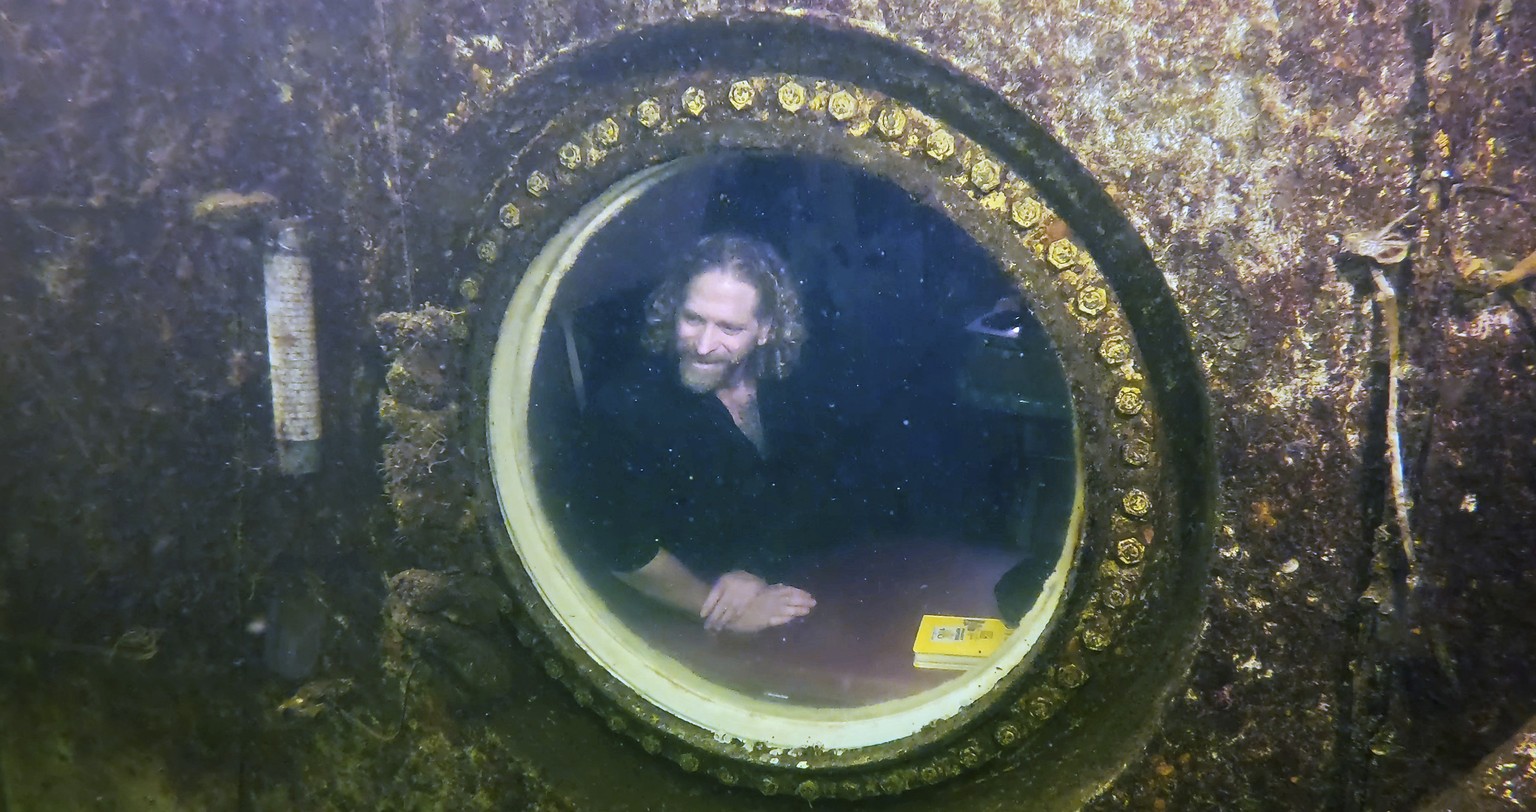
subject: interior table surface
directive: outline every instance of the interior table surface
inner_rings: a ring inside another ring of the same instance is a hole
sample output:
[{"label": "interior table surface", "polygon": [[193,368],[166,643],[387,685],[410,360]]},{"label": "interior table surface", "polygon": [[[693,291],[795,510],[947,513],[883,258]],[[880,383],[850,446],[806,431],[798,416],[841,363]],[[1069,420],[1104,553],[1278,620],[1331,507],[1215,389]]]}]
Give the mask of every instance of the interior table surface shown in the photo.
[{"label": "interior table surface", "polygon": [[913,665],[913,642],[923,614],[999,617],[993,589],[999,578],[1022,557],[1018,551],[944,538],[878,539],[844,545],[795,566],[783,582],[806,590],[818,601],[809,616],[755,633],[708,632],[698,619],[632,595],[613,595],[613,607],[653,646],[675,658],[682,666],[721,685],[761,699],[803,706],[856,707],[909,696],[962,676],[965,672],[919,669]]}]

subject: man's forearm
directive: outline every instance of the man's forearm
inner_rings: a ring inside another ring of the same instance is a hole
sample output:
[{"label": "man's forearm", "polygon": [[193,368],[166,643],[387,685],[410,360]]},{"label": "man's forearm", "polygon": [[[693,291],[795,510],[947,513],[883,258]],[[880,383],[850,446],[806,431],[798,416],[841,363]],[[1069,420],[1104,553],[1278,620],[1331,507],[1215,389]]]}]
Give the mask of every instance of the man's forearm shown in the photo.
[{"label": "man's forearm", "polygon": [[711,588],[684,566],[681,561],[664,549],[660,549],[652,560],[640,568],[628,573],[615,573],[619,578],[633,588],[651,598],[691,614],[698,614]]}]

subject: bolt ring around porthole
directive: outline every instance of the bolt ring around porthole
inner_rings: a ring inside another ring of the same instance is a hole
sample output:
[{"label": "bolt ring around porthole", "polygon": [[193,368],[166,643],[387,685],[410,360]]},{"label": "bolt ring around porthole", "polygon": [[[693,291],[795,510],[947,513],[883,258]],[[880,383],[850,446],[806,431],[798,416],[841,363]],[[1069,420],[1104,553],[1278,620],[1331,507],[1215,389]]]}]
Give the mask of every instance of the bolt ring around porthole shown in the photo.
[{"label": "bolt ring around porthole", "polygon": [[[485,200],[477,228],[464,239],[465,264],[489,282],[484,315],[497,346],[480,374],[490,451],[486,460],[500,513],[493,525],[498,556],[526,611],[518,638],[530,640],[546,671],[611,728],[691,773],[707,774],[727,785],[810,799],[892,794],[943,781],[1028,748],[1064,715],[1097,674],[1124,674],[1135,668],[1124,642],[1153,621],[1143,616],[1156,580],[1148,576],[1167,555],[1176,498],[1153,388],[1126,313],[1089,251],[1025,178],[1032,175],[985,148],[974,135],[898,98],[847,82],[804,75],[713,73],[677,76],[592,95],[555,116],[510,161]],[[938,209],[987,250],[1016,286],[1058,352],[1068,382],[1077,431],[1078,503],[1071,523],[1061,593],[1030,644],[1022,644],[958,700],[945,695],[895,722],[881,716],[866,720],[872,732],[825,739],[785,740],[698,717],[621,667],[624,633],[578,617],[595,616],[568,563],[562,571],[554,532],[539,509],[526,438],[529,377],[551,301],[586,236],[657,180],[726,152],[809,155],[845,164],[891,182]]]}]

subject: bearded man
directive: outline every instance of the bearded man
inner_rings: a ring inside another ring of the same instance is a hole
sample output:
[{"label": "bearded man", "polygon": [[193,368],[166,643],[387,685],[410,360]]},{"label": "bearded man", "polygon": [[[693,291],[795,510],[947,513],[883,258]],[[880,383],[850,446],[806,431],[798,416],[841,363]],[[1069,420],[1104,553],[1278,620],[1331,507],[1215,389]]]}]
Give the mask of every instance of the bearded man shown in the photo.
[{"label": "bearded man", "polygon": [[778,387],[795,367],[806,337],[798,289],[778,253],[764,241],[739,235],[715,234],[702,238],[646,301],[645,360],[626,369],[593,400],[592,433],[600,460],[588,485],[595,530],[592,543],[601,566],[650,599],[698,616],[707,629],[754,632],[810,614],[816,600],[802,589],[771,581],[803,538],[801,526],[815,509],[805,501],[807,473],[800,453],[816,439],[797,432],[804,423]]}]

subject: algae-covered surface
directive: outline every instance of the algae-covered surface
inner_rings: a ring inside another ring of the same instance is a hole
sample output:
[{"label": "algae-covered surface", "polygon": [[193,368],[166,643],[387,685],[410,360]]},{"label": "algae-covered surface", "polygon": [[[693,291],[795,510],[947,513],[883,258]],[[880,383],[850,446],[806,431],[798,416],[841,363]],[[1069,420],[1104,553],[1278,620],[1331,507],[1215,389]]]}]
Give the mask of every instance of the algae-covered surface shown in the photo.
[{"label": "algae-covered surface", "polygon": [[[560,71],[592,83],[623,65],[570,67],[599,45],[693,66],[718,43],[688,39],[690,24],[798,26],[889,46],[995,95],[1078,161],[1143,242],[1178,315],[1165,334],[1187,341],[1209,413],[1214,501],[1202,532],[1210,550],[1188,608],[1200,621],[1122,758],[1080,778],[1093,809],[1271,809],[1520,808],[1531,805],[1527,720],[1536,714],[1536,533],[1536,324],[1527,269],[1536,246],[1536,6],[1508,0],[1073,2],[725,2],[337,3],[291,8],[162,0],[126,8],[22,2],[0,11],[0,567],[0,809],[798,808],[805,801],[731,788],[652,754],[587,710],[536,660],[482,530],[487,520],[465,422],[476,406],[465,342],[481,313],[479,281],[458,264],[483,199],[510,157],[497,151],[562,105]],[[280,474],[272,441],[261,267],[266,217],[304,215],[315,282],[325,434],[318,476]],[[862,804],[884,808],[1038,808],[1023,765],[1004,763],[913,793]],[[910,96],[942,101],[944,84],[932,78]],[[1062,724],[1063,761],[1081,747]]]}]

